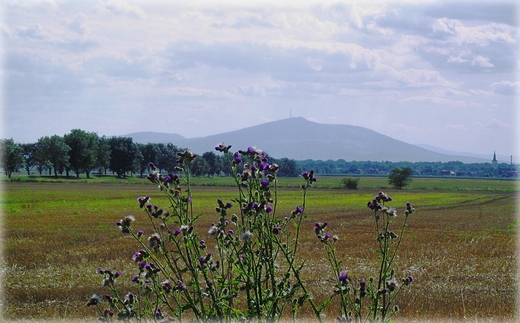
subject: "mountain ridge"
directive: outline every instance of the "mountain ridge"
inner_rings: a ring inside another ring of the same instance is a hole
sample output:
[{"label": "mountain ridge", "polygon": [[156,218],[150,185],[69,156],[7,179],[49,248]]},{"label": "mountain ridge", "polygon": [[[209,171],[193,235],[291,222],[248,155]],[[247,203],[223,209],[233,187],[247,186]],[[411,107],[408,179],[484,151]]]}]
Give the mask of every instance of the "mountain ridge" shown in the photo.
[{"label": "mountain ridge", "polygon": [[135,143],[171,143],[182,148],[187,148],[198,154],[210,151],[215,151],[214,147],[223,142],[233,146],[233,150],[245,149],[250,146],[255,146],[265,151],[274,158],[288,158],[298,160],[335,160],[342,159],[348,161],[384,161],[397,162],[401,161],[416,162],[438,162],[459,161],[467,163],[479,163],[488,162],[492,160],[469,156],[444,154],[406,143],[363,127],[341,124],[323,124],[310,121],[300,117],[293,117],[219,134],[194,138],[186,138],[177,134],[146,132],[126,134],[125,137],[132,137]]}]

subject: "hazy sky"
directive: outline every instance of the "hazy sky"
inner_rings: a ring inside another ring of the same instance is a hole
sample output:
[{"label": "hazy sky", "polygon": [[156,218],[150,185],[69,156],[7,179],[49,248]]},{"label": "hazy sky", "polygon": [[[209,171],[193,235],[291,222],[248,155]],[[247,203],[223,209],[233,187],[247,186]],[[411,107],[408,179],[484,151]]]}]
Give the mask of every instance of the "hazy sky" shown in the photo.
[{"label": "hazy sky", "polygon": [[178,1],[107,1],[13,0],[3,2],[0,22],[3,90],[3,125],[1,135],[19,142],[35,142],[42,136],[67,133],[76,128],[109,136],[142,131],[177,133],[189,138],[221,133],[295,116],[322,123],[358,125],[412,144],[428,144],[450,150],[509,155],[515,153],[517,138],[519,81],[515,74],[519,56],[518,6],[512,1],[400,1]]}]

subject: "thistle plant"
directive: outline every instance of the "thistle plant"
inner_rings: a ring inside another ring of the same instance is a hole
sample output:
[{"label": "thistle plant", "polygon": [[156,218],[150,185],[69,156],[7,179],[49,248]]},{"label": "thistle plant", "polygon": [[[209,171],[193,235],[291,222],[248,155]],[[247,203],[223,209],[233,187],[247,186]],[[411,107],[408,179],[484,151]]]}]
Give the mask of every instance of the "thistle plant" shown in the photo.
[{"label": "thistle plant", "polygon": [[397,297],[403,288],[413,281],[413,276],[408,276],[398,280],[394,268],[394,262],[403,238],[404,230],[407,225],[408,218],[415,210],[408,201],[406,205],[403,224],[398,235],[390,229],[398,212],[395,208],[384,205],[393,199],[384,192],[379,192],[372,201],[367,203],[368,208],[373,212],[377,245],[377,252],[379,256],[379,268],[377,277],[370,277],[367,282],[364,278],[354,279],[341,269],[341,261],[337,258],[335,244],[338,239],[337,235],[333,236],[325,230],[327,223],[316,222],[314,228],[316,236],[323,244],[335,278],[336,284],[333,295],[328,299],[329,303],[335,296],[340,298],[339,314],[337,320],[341,322],[388,322],[399,309],[395,304]]},{"label": "thistle plant", "polygon": [[136,216],[128,215],[117,223],[122,233],[132,236],[138,243],[139,249],[132,258],[138,268],[132,280],[136,291],[123,295],[118,289],[116,280],[121,274],[113,275],[112,271],[100,268],[98,272],[103,276],[103,285],[111,291],[105,295],[109,307],[104,310],[99,296],[95,295],[87,304],[97,306],[101,320],[111,320],[115,317],[126,320],[183,320],[228,322],[239,320],[280,321],[285,313],[291,313],[294,318],[303,304],[309,301],[319,319],[320,309],[312,301],[300,275],[303,264],[296,258],[302,221],[305,217],[305,203],[306,191],[316,180],[312,171],[304,173],[303,202],[289,214],[277,217],[277,176],[278,165],[269,163],[265,153],[254,147],[230,153],[231,146],[219,145],[216,150],[224,153],[230,163],[237,190],[237,196],[229,201],[216,200],[215,221],[207,230],[208,239],[202,239],[195,228],[197,220],[201,215],[194,213],[190,177],[190,164],[197,156],[188,151],[179,154],[178,166],[175,174],[162,175],[154,165],[150,164],[152,171],[148,177],[165,195],[168,201],[167,209],[153,203],[149,197],[139,197],[137,201],[154,231],[147,237],[142,230],[134,230]]},{"label": "thistle plant", "polygon": [[[203,215],[194,211],[190,172],[191,163],[197,156],[188,150],[178,154],[178,166],[173,173],[164,175],[151,162],[148,178],[165,195],[166,205],[160,206],[146,196],[137,198],[137,204],[144,216],[128,215],[116,223],[122,234],[132,236],[139,246],[131,258],[135,265],[135,273],[131,279],[133,286],[132,291],[122,292],[118,281],[121,271],[99,268],[103,286],[107,290],[103,298],[95,293],[86,305],[96,306],[100,320],[173,321],[221,322],[242,321],[279,321],[292,317],[295,321],[302,306],[309,306],[318,321],[322,321],[322,312],[338,294],[341,300],[340,318],[348,318],[352,313],[360,320],[362,313],[362,299],[370,298],[370,319],[384,321],[394,313],[391,305],[402,286],[388,285],[394,278],[392,266],[401,238],[392,236],[389,230],[391,210],[384,207],[384,202],[372,203],[376,221],[376,230],[382,236],[378,240],[382,262],[378,280],[360,281],[355,288],[347,274],[340,271],[340,262],[336,257],[334,246],[337,237],[325,232],[326,223],[316,223],[314,229],[316,235],[324,244],[337,281],[335,293],[321,304],[315,302],[302,274],[305,259],[298,259],[303,219],[306,219],[306,199],[308,190],[317,179],[313,170],[302,173],[302,203],[287,214],[278,214],[278,165],[270,163],[265,152],[253,147],[231,153],[230,147],[222,144],[214,148],[227,157],[237,191],[236,196],[227,201],[217,198],[213,216],[215,221],[201,234],[197,221]],[[153,232],[146,234],[143,230],[134,228],[144,220],[150,223]],[[409,213],[414,212],[410,205]]]}]

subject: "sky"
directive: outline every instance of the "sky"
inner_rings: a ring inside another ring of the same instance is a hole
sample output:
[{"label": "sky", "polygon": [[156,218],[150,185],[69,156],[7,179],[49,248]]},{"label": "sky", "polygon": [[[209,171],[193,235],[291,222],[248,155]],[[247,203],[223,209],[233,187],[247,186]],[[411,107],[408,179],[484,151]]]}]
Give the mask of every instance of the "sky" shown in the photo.
[{"label": "sky", "polygon": [[20,143],[36,142],[40,137],[65,134],[76,128],[112,137],[142,131],[174,133],[190,138],[227,132],[291,117],[302,117],[319,123],[361,126],[412,144],[428,144],[439,148],[463,152],[510,155],[518,152],[519,91],[520,85],[517,75],[519,37],[518,18],[519,6],[513,1],[360,1],[130,1],[117,0],[75,1],[45,0],[3,0],[1,6],[0,33],[2,108],[0,137],[11,138]]}]

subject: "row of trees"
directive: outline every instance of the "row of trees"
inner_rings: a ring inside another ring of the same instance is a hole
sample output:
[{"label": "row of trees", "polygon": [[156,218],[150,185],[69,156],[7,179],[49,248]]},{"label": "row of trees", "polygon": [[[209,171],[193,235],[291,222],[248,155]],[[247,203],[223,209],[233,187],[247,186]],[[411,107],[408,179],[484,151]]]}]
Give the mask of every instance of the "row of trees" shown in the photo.
[{"label": "row of trees", "polygon": [[[120,177],[124,177],[129,173],[136,173],[142,176],[148,170],[150,161],[162,171],[174,172],[177,162],[177,153],[186,150],[171,144],[153,143],[143,144],[135,143],[131,137],[101,137],[94,133],[76,129],[62,137],[57,135],[42,137],[36,143],[20,144],[11,139],[0,139],[1,166],[10,178],[12,173],[24,169],[29,176],[35,167],[41,176],[44,171],[53,172],[55,176],[65,173],[68,177],[72,171],[78,176],[84,172],[89,179],[93,170],[97,170],[101,174],[106,174],[108,170]],[[195,159],[191,166],[192,173],[197,176],[228,174],[230,169],[224,156],[213,152],[205,152],[200,157]],[[298,174],[295,161],[285,158],[278,160],[270,158],[271,162],[278,163],[280,167],[279,176],[297,176]]]},{"label": "row of trees", "polygon": [[340,159],[335,161],[329,160],[325,161],[319,160],[312,160],[296,161],[298,168],[305,169],[314,169],[317,174],[342,175],[373,175],[386,176],[395,168],[411,168],[413,175],[424,176],[443,176],[447,175],[460,176],[491,177],[508,177],[517,176],[518,172],[516,165],[512,165],[505,163],[500,163],[496,165],[489,163],[465,163],[457,161],[445,162],[394,162],[386,161],[382,162],[370,161],[353,161],[349,162]]}]

